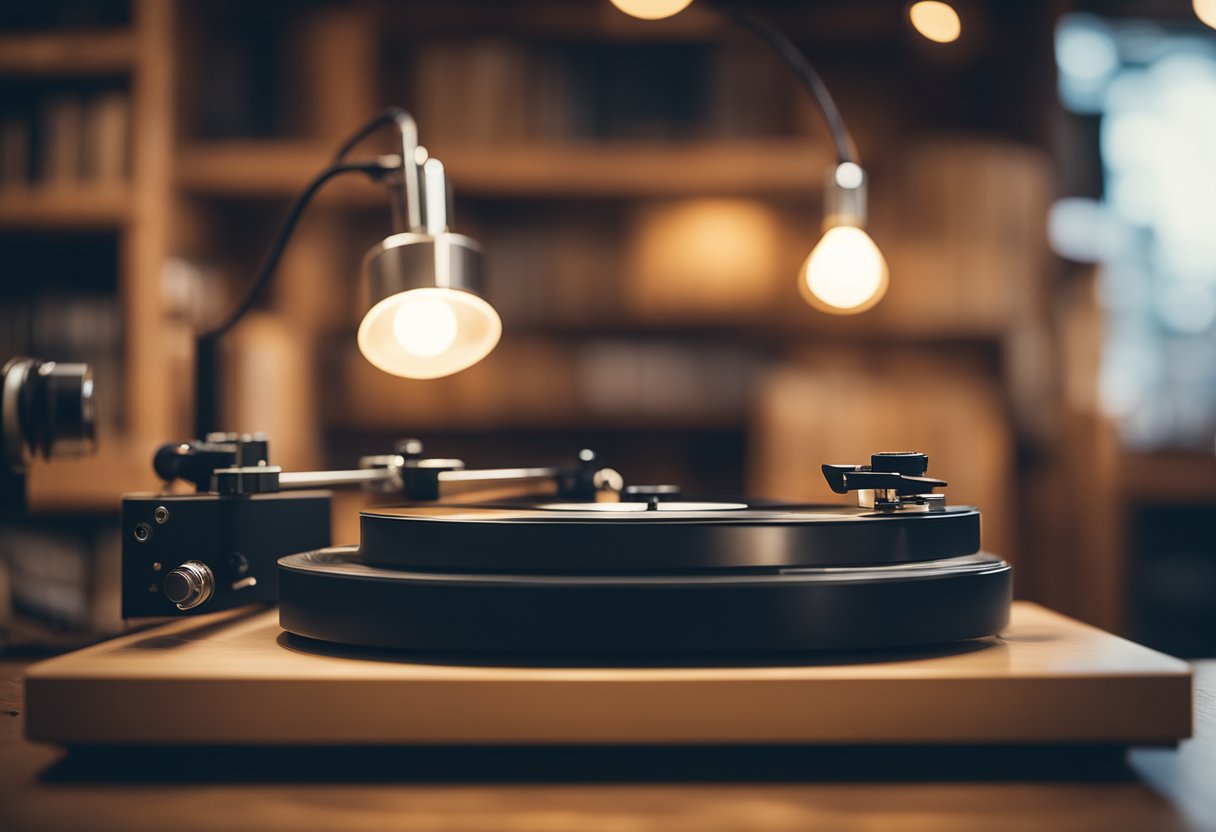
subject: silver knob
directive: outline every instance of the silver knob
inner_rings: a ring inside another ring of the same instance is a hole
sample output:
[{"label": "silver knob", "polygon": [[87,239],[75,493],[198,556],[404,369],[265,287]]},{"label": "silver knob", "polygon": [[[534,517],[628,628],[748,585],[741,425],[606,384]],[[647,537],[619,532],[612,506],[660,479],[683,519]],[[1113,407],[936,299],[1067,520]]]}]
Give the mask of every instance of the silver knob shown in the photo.
[{"label": "silver knob", "polygon": [[191,560],[184,563],[166,575],[163,585],[163,591],[167,598],[183,611],[197,607],[207,601],[214,592],[214,575],[208,566],[200,562]]}]

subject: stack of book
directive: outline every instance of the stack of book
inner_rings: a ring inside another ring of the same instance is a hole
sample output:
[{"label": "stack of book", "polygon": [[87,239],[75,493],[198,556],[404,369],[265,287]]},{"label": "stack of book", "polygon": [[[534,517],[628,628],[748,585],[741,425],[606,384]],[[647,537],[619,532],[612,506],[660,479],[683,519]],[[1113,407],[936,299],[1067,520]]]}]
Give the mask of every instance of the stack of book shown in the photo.
[{"label": "stack of book", "polygon": [[120,186],[127,179],[129,167],[129,96],[125,91],[105,90],[84,95],[48,93],[21,106],[0,111],[0,188],[18,190],[36,186],[50,189],[101,188]]}]

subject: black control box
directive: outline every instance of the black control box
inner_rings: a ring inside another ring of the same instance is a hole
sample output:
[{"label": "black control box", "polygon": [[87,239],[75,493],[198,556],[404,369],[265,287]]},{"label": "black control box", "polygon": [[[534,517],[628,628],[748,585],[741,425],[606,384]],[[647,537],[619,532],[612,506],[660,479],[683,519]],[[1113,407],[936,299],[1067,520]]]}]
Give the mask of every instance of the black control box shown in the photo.
[{"label": "black control box", "polygon": [[281,556],[331,546],[330,508],[332,495],[327,491],[226,495],[214,493],[182,494],[133,494],[122,500],[122,617],[177,616],[213,612],[255,602],[277,602],[278,595],[276,562]]}]

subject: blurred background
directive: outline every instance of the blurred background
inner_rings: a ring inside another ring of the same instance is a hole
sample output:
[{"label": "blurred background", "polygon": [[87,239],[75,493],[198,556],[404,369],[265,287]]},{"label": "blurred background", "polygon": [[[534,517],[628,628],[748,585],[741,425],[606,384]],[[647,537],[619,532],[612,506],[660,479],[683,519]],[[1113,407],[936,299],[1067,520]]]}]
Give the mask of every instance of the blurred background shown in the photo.
[{"label": "blurred background", "polygon": [[[874,449],[923,449],[953,501],[983,508],[985,546],[1015,563],[1017,594],[1185,656],[1216,655],[1216,37],[1209,0],[949,0],[963,23],[958,40],[935,43],[912,27],[907,3],[890,0],[766,0],[746,3],[804,47],[834,94],[870,174],[871,232],[890,263],[891,290],[873,311],[841,318],[813,310],[799,298],[795,275],[820,233],[824,173],[835,160],[827,132],[803,89],[762,43],[698,5],[667,21],[634,21],[603,0],[307,0],[51,0],[0,9],[0,361],[18,353],[94,364],[101,450],[94,457],[39,466],[30,473],[30,515],[0,520],[0,640],[9,650],[68,643],[118,628],[119,495],[157,487],[150,456],[160,443],[190,438],[194,333],[227,314],[253,278],[288,202],[327,161],[342,138],[382,106],[398,103],[417,117],[422,142],[445,163],[456,194],[455,228],[484,244],[489,298],[504,318],[503,342],[483,363],[448,379],[410,382],[380,373],[355,348],[361,254],[391,230],[384,191],[368,183],[335,182],[306,215],[266,302],[228,338],[224,425],[269,433],[273,460],[287,469],[345,467],[407,435],[423,438],[429,452],[485,466],[558,461],[589,445],[633,482],[678,482],[688,491],[825,500],[820,462],[863,462]],[[335,507],[336,542],[354,541],[359,497],[344,495]]]}]

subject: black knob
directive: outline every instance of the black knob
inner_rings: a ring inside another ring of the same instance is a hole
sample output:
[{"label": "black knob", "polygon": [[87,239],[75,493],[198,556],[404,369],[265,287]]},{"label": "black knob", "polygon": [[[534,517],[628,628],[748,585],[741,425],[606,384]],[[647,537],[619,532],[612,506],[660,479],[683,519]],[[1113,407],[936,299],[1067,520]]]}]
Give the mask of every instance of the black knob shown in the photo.
[{"label": "black knob", "polygon": [[191,560],[184,563],[166,575],[163,586],[164,595],[181,610],[189,610],[206,602],[214,592],[214,576],[209,567],[200,562]]},{"label": "black knob", "polygon": [[879,452],[871,455],[871,470],[876,472],[897,473],[906,476],[920,477],[926,473],[928,465],[927,455],[919,452]]}]

